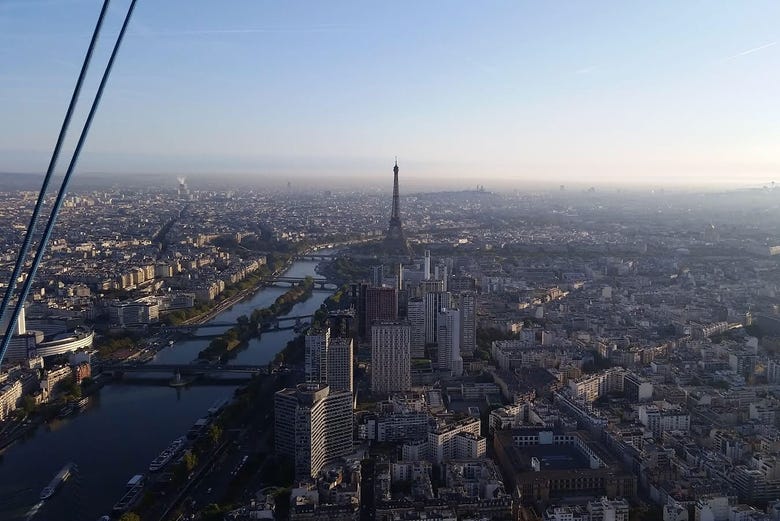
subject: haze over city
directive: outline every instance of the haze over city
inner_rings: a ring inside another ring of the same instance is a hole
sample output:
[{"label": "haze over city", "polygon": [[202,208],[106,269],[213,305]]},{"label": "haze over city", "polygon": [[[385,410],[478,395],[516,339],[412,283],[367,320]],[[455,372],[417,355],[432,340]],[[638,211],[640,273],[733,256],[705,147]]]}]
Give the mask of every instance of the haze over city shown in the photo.
[{"label": "haze over city", "polygon": [[[140,3],[78,169],[82,174],[146,174],[227,179],[260,185],[285,183],[381,186],[392,156],[399,155],[410,189],[461,188],[482,184],[511,189],[540,184],[755,187],[777,178],[780,107],[776,99],[780,74],[780,4],[774,1],[654,2],[638,4],[611,0],[562,4],[542,2],[338,2],[293,4],[249,1],[176,1]],[[99,3],[87,0],[7,0],[0,3],[0,172],[43,173]],[[107,20],[106,35],[113,34],[121,20],[122,2],[116,2]],[[105,61],[108,43],[100,44],[95,63]],[[90,75],[93,91],[99,66]]]},{"label": "haze over city", "polygon": [[780,3],[773,1],[428,1],[0,0],[0,521],[780,521],[780,184],[780,103]]}]

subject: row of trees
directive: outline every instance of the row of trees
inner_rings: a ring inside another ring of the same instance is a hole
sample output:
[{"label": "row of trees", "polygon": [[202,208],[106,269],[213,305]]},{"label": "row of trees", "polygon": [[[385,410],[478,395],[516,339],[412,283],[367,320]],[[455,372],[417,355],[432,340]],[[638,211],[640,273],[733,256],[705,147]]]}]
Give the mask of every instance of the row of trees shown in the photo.
[{"label": "row of trees", "polygon": [[311,277],[306,277],[301,283],[295,286],[277,298],[273,304],[265,308],[255,309],[252,313],[249,319],[250,324],[255,328],[270,319],[290,312],[295,304],[307,299],[311,296],[314,286],[314,279]]}]

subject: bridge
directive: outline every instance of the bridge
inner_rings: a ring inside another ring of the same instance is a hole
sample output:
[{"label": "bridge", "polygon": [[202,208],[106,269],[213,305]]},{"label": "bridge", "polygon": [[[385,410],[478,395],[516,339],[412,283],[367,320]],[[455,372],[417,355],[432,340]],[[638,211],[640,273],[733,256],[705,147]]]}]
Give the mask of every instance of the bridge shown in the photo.
[{"label": "bridge", "polygon": [[338,257],[338,255],[330,254],[326,254],[310,253],[308,254],[300,254],[295,257],[295,260],[300,261],[315,261],[332,260]]},{"label": "bridge", "polygon": [[[211,323],[171,326],[165,327],[160,330],[164,333],[174,332],[203,338],[220,336],[224,331],[201,334],[199,330],[215,328],[229,328],[237,325],[237,322],[209,322]],[[301,326],[304,320],[308,320],[312,318],[312,314],[306,315],[291,315],[274,318],[267,320],[259,325],[258,331],[281,330],[294,329]],[[294,324],[288,325],[281,325],[287,322],[294,322]]]},{"label": "bridge", "polygon": [[121,374],[134,373],[165,373],[173,375],[178,373],[184,376],[193,376],[238,373],[253,375],[268,375],[268,365],[225,365],[197,364],[104,364],[100,366],[103,373]]},{"label": "bridge", "polygon": [[[299,284],[305,280],[305,278],[299,277],[294,277],[278,276],[280,277],[271,278],[263,280],[264,283],[268,285],[285,286],[283,287],[293,286]],[[338,289],[337,285],[325,279],[319,279],[315,278],[313,281],[313,290],[327,290],[329,291]]]}]

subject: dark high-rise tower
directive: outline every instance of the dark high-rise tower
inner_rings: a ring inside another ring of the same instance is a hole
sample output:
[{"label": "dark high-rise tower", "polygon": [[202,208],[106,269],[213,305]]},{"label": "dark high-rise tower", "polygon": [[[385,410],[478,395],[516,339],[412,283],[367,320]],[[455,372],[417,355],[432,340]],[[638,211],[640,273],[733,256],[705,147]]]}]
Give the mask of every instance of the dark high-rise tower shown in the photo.
[{"label": "dark high-rise tower", "polygon": [[399,189],[398,176],[399,169],[396,161],[393,169],[394,175],[394,182],[392,208],[388,231],[385,240],[385,246],[389,253],[404,255],[409,255],[409,247],[403,232],[400,216]]}]

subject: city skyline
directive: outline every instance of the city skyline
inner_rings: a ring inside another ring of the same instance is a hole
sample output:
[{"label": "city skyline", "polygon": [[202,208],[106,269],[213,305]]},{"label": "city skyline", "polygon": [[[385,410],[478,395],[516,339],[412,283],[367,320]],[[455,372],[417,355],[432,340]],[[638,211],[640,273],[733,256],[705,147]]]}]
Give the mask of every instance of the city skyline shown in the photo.
[{"label": "city skyline", "polygon": [[[223,175],[260,184],[276,178],[380,184],[387,159],[397,154],[405,159],[405,186],[415,187],[415,180],[469,186],[480,182],[514,189],[542,181],[550,183],[752,186],[766,184],[775,179],[779,161],[773,150],[779,113],[773,100],[780,57],[777,32],[773,24],[780,8],[773,2],[629,5],[609,1],[565,8],[524,3],[478,7],[462,3],[370,7],[343,1],[327,8],[311,4],[303,13],[277,6],[238,1],[227,13],[205,2],[186,10],[172,1],[163,5],[140,5],[80,164],[78,173]],[[0,7],[0,37],[6,44],[0,52],[0,109],[7,123],[0,132],[3,172],[42,173],[100,3],[75,0],[58,2],[4,2]],[[119,16],[112,10],[106,36],[115,31]],[[106,49],[102,45],[91,74],[93,81]]]}]

